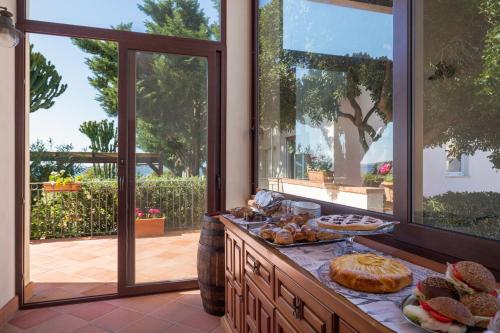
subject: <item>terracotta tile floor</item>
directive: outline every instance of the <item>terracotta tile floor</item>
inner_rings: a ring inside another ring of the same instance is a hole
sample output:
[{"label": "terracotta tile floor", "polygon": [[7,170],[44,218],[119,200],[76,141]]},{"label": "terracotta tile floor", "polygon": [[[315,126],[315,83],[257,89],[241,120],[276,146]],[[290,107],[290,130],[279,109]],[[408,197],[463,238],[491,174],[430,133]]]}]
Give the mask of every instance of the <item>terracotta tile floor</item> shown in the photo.
[{"label": "terracotta tile floor", "polygon": [[0,333],[14,333],[18,332],[41,333],[101,333],[105,332],[136,333],[173,333],[210,332],[223,333],[220,323],[220,318],[205,313],[202,307],[199,291],[191,291],[118,299],[96,302],[19,311],[14,316],[7,324],[0,328]]},{"label": "terracotta tile floor", "polygon": [[[32,302],[116,293],[117,271],[117,237],[104,237],[102,238],[63,240],[31,241],[30,246],[30,279],[32,292],[28,302]],[[143,283],[167,280],[171,281],[196,278],[196,258],[199,236],[199,231],[186,231],[182,232],[171,232],[164,237],[140,238],[136,240],[136,283]]]}]

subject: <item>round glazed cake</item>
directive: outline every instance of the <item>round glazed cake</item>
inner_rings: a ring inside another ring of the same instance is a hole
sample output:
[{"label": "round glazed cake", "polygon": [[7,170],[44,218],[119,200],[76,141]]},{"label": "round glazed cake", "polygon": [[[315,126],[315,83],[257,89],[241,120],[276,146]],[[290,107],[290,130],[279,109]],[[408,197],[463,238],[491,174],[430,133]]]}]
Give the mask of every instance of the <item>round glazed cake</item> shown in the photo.
[{"label": "round glazed cake", "polygon": [[412,274],[410,270],[400,262],[392,259],[369,253],[367,254],[352,254],[341,256],[330,261],[330,276],[332,280],[348,288],[359,291],[373,293],[388,293],[395,292],[411,284],[412,280]]}]

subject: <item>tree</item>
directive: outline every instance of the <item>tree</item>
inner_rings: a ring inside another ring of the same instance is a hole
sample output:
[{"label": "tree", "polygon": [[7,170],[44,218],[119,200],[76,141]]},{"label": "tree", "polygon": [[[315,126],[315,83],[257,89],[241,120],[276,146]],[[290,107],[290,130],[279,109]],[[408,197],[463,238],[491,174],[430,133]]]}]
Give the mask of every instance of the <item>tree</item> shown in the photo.
[{"label": "tree", "polygon": [[50,109],[55,104],[54,100],[65,92],[67,88],[67,84],[61,84],[62,78],[57,71],[55,67],[51,62],[47,60],[43,54],[34,51],[34,47],[32,43],[30,46],[30,112],[32,113],[42,109]]},{"label": "tree", "polygon": [[[500,168],[500,137],[497,132],[500,127],[500,44],[500,3],[496,0],[452,1],[447,0],[440,0],[427,3],[424,25],[429,32],[425,34],[427,48],[424,56],[425,72],[430,74],[424,86],[424,147],[436,147],[448,144],[451,157],[458,157],[462,154],[474,154],[477,150],[489,152],[489,158],[494,168]],[[448,12],[453,5],[453,13],[449,15],[441,15]]]},{"label": "tree", "polygon": [[[137,64],[136,93],[137,145],[141,150],[151,152],[161,152],[168,169],[177,175],[185,174],[190,175],[203,174],[206,167],[207,103],[206,77],[208,72],[206,60],[196,57],[144,53],[138,52],[136,60]],[[148,16],[145,26],[148,33],[172,36],[178,36],[199,39],[213,39],[218,38],[216,25],[210,23],[200,6],[197,0],[145,0],[137,7]],[[117,116],[117,71],[118,58],[116,44],[108,42],[74,39],[75,44],[90,55],[86,62],[94,75],[88,79],[90,83],[98,92],[97,99],[108,115]],[[115,29],[131,30],[132,24],[121,24]],[[215,0],[213,5],[218,6],[219,0]]]},{"label": "tree", "polygon": [[[86,135],[90,140],[91,144],[89,148],[93,153],[102,152],[116,152],[118,147],[117,136],[117,130],[114,125],[114,121],[105,120],[99,121],[88,121],[81,124],[79,130],[81,133]],[[93,166],[94,176],[108,179],[116,177],[116,164],[104,164],[94,163]]]}]

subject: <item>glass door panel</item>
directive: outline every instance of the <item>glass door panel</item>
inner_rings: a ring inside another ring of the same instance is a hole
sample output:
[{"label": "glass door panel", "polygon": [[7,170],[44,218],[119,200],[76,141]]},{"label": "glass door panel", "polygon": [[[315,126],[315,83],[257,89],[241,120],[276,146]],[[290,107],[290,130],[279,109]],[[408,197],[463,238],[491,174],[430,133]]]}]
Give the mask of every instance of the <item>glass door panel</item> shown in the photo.
[{"label": "glass door panel", "polygon": [[129,54],[133,63],[133,75],[135,95],[135,203],[133,219],[135,239],[135,283],[140,284],[164,281],[196,280],[196,255],[201,220],[206,208],[207,187],[208,143],[208,59],[203,57],[136,51]]}]

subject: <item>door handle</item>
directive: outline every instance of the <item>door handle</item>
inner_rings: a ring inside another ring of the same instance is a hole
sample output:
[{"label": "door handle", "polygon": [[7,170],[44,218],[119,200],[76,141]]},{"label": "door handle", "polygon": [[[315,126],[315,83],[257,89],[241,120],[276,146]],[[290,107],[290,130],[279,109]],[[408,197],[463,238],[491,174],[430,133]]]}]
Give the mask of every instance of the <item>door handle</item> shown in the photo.
[{"label": "door handle", "polygon": [[293,299],[293,316],[298,320],[302,320],[303,318],[303,303],[300,297],[296,296]]},{"label": "door handle", "polygon": [[122,192],[124,188],[124,178],[125,177],[121,176],[119,178],[119,191]]}]

